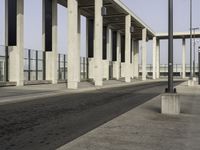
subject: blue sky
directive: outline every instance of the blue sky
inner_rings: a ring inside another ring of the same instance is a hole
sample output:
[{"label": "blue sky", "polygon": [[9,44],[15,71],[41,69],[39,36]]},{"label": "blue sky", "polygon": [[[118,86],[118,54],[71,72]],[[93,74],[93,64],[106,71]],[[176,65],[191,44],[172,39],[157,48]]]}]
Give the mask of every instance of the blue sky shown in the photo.
[{"label": "blue sky", "polygon": [[[150,27],[156,32],[167,32],[168,28],[168,0],[120,0],[125,4]],[[25,40],[25,47],[32,49],[38,49],[38,50],[42,49],[42,42],[41,38],[42,32],[42,0],[25,0],[25,34],[24,32]],[[179,31],[189,31],[189,0],[174,0],[174,31],[178,32]],[[58,50],[62,53],[66,53],[67,49],[67,9],[59,5],[58,10]],[[200,14],[199,12],[200,0],[193,0],[193,26],[196,27],[200,26]],[[4,44],[4,0],[0,0],[0,45]],[[182,53],[181,40],[175,40],[174,45],[174,57],[175,63],[181,63],[181,57]],[[167,40],[161,42],[161,63],[166,64],[167,62]],[[82,17],[82,32],[81,53],[83,57],[85,54],[85,19],[86,18]],[[151,40],[148,44],[148,59],[148,63],[152,63],[152,44]],[[187,39],[187,57],[189,54],[189,42]],[[188,56],[185,62],[189,63]]]}]

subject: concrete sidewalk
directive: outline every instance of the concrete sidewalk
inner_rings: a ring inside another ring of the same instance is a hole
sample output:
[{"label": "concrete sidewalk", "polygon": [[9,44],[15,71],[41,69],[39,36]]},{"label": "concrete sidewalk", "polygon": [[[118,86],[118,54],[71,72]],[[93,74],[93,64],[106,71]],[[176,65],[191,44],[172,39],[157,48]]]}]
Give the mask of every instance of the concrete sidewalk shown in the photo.
[{"label": "concrete sidewalk", "polygon": [[156,97],[150,101],[120,116],[103,125],[71,142],[57,149],[60,150],[199,150],[200,148],[200,86],[189,87],[185,85],[188,83],[183,83],[177,87],[177,91],[181,96],[181,115],[176,116],[164,115],[160,114],[160,96]]},{"label": "concrete sidewalk", "polygon": [[66,83],[58,84],[48,84],[36,85],[32,85],[20,87],[8,87],[0,88],[0,105],[1,105],[20,102],[27,101],[39,98],[54,96],[66,94],[77,93],[92,91],[100,89],[110,88],[127,86],[130,85],[135,85],[148,83],[153,82],[165,81],[167,79],[161,79],[157,80],[148,80],[146,81],[134,80],[130,83],[126,83],[120,80],[119,81],[115,80],[112,80],[104,81],[104,85],[101,87],[96,87],[92,84],[88,82],[81,82],[79,85],[79,89],[75,90],[73,90],[67,89],[67,87]]}]

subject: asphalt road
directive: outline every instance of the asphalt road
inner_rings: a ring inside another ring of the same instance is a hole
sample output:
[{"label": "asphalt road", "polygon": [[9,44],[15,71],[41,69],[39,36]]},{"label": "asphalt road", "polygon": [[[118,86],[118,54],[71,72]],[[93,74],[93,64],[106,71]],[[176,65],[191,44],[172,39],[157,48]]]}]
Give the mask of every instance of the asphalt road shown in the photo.
[{"label": "asphalt road", "polygon": [[[124,87],[108,89],[104,89],[95,91],[77,94],[67,94],[65,95],[38,99],[31,101],[20,103],[0,106],[0,150],[53,150],[65,144],[95,128],[136,107],[142,104],[163,92],[167,84],[165,81],[157,83],[146,83],[142,85],[132,85]],[[181,82],[176,82],[177,84]]]}]

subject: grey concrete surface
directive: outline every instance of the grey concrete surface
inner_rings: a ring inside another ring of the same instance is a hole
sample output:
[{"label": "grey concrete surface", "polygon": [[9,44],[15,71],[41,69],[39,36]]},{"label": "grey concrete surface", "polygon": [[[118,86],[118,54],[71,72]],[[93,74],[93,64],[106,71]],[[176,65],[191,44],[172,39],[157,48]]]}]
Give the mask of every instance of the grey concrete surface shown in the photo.
[{"label": "grey concrete surface", "polygon": [[160,95],[147,102],[114,119],[98,128],[59,148],[56,150],[199,150],[200,148],[200,97],[200,86],[191,87],[187,87],[187,82],[177,87],[178,92],[179,92],[182,105],[181,111],[181,115],[164,115],[160,113],[160,104],[161,100]]},{"label": "grey concrete surface", "polygon": [[127,83],[123,82],[123,79],[118,81],[114,80],[110,80],[104,81],[104,85],[101,87],[95,87],[93,83],[91,82],[83,82],[79,83],[79,89],[77,90],[73,90],[67,89],[67,85],[66,83],[58,84],[48,84],[36,85],[32,85],[20,87],[8,87],[0,88],[0,105],[3,105],[12,103],[16,103],[20,102],[29,101],[38,98],[47,98],[51,96],[55,96],[72,93],[76,93],[92,91],[100,89],[110,88],[127,86],[128,85],[135,85],[147,83],[153,83],[161,81],[166,81],[165,79],[155,80],[142,81],[138,80],[132,80],[132,82],[131,83]]},{"label": "grey concrete surface", "polygon": [[[79,93],[71,93],[43,98],[37,98],[30,101],[13,104],[0,105],[0,150],[53,150],[77,138],[115,118],[161,94],[167,85],[167,81],[160,81],[158,82],[149,82],[140,84],[128,85],[121,87],[100,89]],[[131,121],[133,117],[139,117],[141,114],[136,114],[127,119]],[[78,148],[81,149],[85,149],[84,145]],[[101,135],[106,135],[103,131]],[[87,144],[92,146],[92,142]],[[105,147],[100,147],[100,149],[105,149]],[[95,138],[90,141],[94,142]],[[136,132],[130,130],[129,132]],[[99,143],[101,146],[101,139]],[[87,146],[86,141],[85,145]]]}]

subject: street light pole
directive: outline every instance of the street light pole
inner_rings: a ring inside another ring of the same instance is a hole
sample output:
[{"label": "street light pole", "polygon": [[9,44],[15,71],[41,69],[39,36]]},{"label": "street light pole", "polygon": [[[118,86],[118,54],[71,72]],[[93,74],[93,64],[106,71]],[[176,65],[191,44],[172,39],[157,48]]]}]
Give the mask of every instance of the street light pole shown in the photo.
[{"label": "street light pole", "polygon": [[190,0],[190,79],[191,81],[193,76],[192,73],[192,0]]},{"label": "street light pole", "polygon": [[195,72],[196,68],[196,63],[195,65],[196,61],[196,45],[195,32],[196,30],[200,30],[199,29],[197,26],[196,28],[192,28],[192,29],[194,32],[193,40],[194,38],[193,43],[193,77],[196,77],[196,70]]},{"label": "street light pole", "polygon": [[169,34],[168,41],[168,87],[167,92],[170,93],[174,93],[173,77],[173,0],[169,0],[169,19],[168,17],[169,21],[168,28],[169,28],[168,30]]},{"label": "street light pole", "polygon": [[200,46],[198,49],[198,69],[199,67],[198,72],[199,70],[198,77],[198,82],[200,86]]}]

